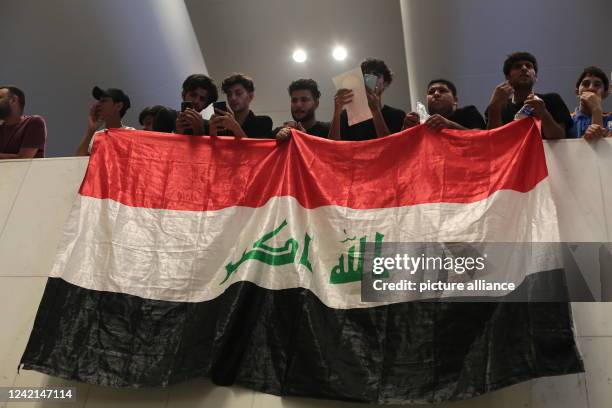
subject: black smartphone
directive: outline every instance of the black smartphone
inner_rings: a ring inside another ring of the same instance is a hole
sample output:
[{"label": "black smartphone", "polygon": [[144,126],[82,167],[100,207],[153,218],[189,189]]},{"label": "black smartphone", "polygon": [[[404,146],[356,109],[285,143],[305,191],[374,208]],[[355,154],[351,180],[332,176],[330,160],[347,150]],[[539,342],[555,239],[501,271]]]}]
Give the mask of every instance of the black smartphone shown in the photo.
[{"label": "black smartphone", "polygon": [[187,108],[193,109],[193,102],[189,101],[185,101],[181,102],[181,112],[184,112]]},{"label": "black smartphone", "polygon": [[224,101],[213,102],[213,108],[216,109],[226,112],[228,111],[226,102]]}]

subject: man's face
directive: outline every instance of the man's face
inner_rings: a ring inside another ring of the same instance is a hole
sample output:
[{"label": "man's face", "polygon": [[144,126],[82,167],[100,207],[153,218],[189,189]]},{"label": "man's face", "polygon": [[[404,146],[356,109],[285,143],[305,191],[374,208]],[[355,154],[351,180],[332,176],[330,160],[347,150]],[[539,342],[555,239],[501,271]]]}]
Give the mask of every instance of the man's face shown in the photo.
[{"label": "man's face", "polygon": [[581,81],[578,89],[576,94],[580,95],[584,92],[592,92],[596,94],[603,99],[608,96],[604,89],[604,83],[599,77],[591,75],[586,75]]},{"label": "man's face", "polygon": [[255,93],[249,92],[245,89],[243,85],[239,84],[233,84],[227,91],[227,101],[229,105],[233,112],[242,112],[248,110]]},{"label": "man's face", "polygon": [[154,115],[148,115],[143,118],[143,130],[150,131],[152,131],[155,117]]},{"label": "man's face", "polygon": [[9,89],[5,88],[0,88],[0,120],[5,119],[11,115],[13,111],[12,104],[13,106],[13,99],[17,99],[11,95]]},{"label": "man's face", "polygon": [[105,121],[114,118],[119,115],[119,113],[122,107],[123,106],[121,102],[114,102],[111,97],[106,96],[99,99],[97,103],[98,106],[97,111],[100,118]]},{"label": "man's face", "polygon": [[427,102],[429,115],[438,114],[445,116],[452,114],[456,108],[457,100],[456,98],[446,84],[442,83],[432,83],[429,87],[427,93]]},{"label": "man's face", "polygon": [[209,105],[208,100],[208,90],[199,87],[194,90],[188,91],[182,94],[183,101],[192,102],[193,105],[193,109],[200,113],[203,110]]},{"label": "man's face", "polygon": [[293,90],[290,96],[291,98],[291,113],[294,120],[300,122],[307,121],[313,118],[319,103],[318,100],[315,100],[310,90],[304,89]]},{"label": "man's face", "polygon": [[506,78],[509,82],[512,87],[516,90],[532,90],[533,87],[537,79],[537,75],[533,63],[529,61],[517,61],[512,64],[509,73]]}]

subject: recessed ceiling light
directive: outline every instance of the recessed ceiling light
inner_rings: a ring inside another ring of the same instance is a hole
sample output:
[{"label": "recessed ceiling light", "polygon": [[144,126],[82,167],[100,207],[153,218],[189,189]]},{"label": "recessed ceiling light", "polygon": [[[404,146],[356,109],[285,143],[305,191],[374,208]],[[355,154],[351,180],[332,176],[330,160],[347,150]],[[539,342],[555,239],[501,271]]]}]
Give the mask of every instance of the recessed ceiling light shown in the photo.
[{"label": "recessed ceiling light", "polygon": [[346,59],[347,55],[347,51],[344,47],[340,46],[337,46],[333,49],[332,54],[333,58],[339,61],[342,61]]},{"label": "recessed ceiling light", "polygon": [[306,61],[307,57],[307,55],[305,51],[301,49],[298,49],[293,52],[293,58],[295,62],[301,63]]}]

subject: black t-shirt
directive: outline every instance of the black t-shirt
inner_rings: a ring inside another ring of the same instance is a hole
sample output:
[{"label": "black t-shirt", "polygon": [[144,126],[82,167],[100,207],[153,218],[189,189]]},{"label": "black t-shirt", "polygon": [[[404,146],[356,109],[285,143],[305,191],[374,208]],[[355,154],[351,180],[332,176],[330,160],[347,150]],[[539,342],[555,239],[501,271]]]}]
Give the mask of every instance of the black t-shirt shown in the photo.
[{"label": "black t-shirt", "polygon": [[486,125],[484,120],[482,116],[475,106],[471,105],[465,107],[456,109],[450,117],[446,118],[468,129],[485,129]]},{"label": "black t-shirt", "polygon": [[272,119],[268,116],[257,116],[250,110],[249,113],[245,120],[241,126],[246,135],[251,138],[265,139],[270,138],[274,138],[274,135],[272,133],[272,125],[273,127]]},{"label": "black t-shirt", "polygon": [[[357,141],[368,140],[377,138],[375,127],[372,118],[349,127],[348,122],[348,117],[345,109],[341,114],[340,119],[340,124],[341,140]],[[385,122],[391,134],[401,131],[405,115],[404,111],[385,105],[384,105],[381,110]]]},{"label": "black t-shirt", "polygon": [[306,129],[306,133],[316,136],[324,138],[327,138],[330,130],[330,123],[328,122],[321,122],[317,121],[313,126],[308,129]]},{"label": "black t-shirt", "polygon": [[[560,124],[565,130],[566,134],[572,128],[573,124],[569,110],[559,95],[555,93],[550,93],[546,94],[535,94],[544,101],[546,108],[556,122]],[[512,122],[517,112],[522,108],[523,104],[514,104],[510,98],[502,109],[501,113],[502,119],[502,124],[506,124]],[[485,111],[485,115],[486,117],[489,111]]]},{"label": "black t-shirt", "polygon": [[[324,138],[327,138],[329,133],[330,127],[331,126],[329,122],[321,122],[317,121],[313,126],[308,129],[304,129],[307,134]],[[285,126],[281,126],[276,128],[272,132],[274,136]]]}]

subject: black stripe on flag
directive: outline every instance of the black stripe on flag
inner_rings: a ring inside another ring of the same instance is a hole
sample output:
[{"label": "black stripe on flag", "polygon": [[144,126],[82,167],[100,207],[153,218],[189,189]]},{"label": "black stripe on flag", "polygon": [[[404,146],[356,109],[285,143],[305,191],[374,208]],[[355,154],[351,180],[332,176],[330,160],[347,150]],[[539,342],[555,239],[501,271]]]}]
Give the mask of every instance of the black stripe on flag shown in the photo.
[{"label": "black stripe on flag", "polygon": [[584,368],[576,348],[572,330],[570,309],[568,303],[404,303],[361,309],[330,309],[306,289],[267,290],[248,282],[235,283],[216,299],[198,304],[143,299],[135,296],[84,289],[57,278],[49,278],[29,342],[21,361],[23,367],[63,378],[112,387],[160,387],[203,376],[220,385],[240,384],[266,393],[380,403],[409,402],[433,402],[468,398],[532,378],[583,372]]}]

